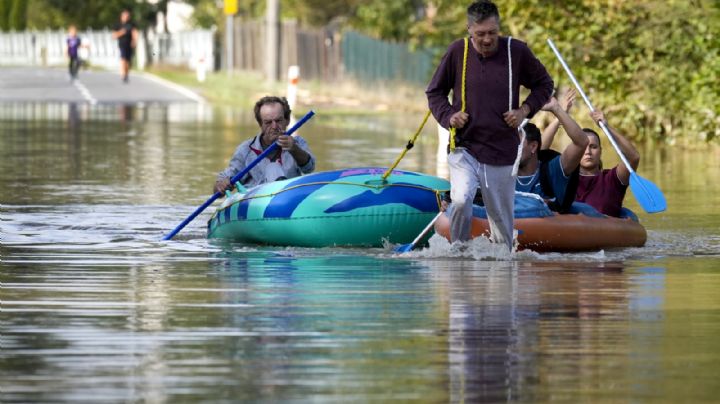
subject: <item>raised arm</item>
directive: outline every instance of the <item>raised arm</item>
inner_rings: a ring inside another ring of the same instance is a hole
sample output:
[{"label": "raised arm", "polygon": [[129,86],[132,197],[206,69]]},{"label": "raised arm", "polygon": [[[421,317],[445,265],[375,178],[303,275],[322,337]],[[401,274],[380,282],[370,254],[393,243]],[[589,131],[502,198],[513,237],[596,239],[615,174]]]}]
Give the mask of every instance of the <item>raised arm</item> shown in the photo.
[{"label": "raised arm", "polygon": [[587,136],[582,129],[559,104],[553,96],[550,101],[541,109],[552,112],[557,118],[570,138],[572,143],[565,148],[561,155],[561,163],[564,173],[568,175],[577,168],[589,142]]},{"label": "raised arm", "polygon": [[[560,126],[560,121],[556,118],[542,131],[541,140],[541,149],[550,149],[552,145],[555,136]],[[571,88],[565,92],[562,98],[558,101],[561,107],[565,112],[569,113],[573,105],[577,93],[574,88]]]},{"label": "raised arm", "polygon": [[113,39],[117,39],[123,35],[124,35],[125,31],[125,29],[123,25],[120,25],[118,29],[112,31],[112,37]]},{"label": "raised arm", "polygon": [[[599,121],[603,121],[605,125],[613,136],[618,146],[632,168],[635,171],[639,165],[640,159],[640,154],[634,146],[625,136],[609,125],[602,111],[596,109],[595,111],[590,113],[591,118],[598,124]],[[617,165],[617,174],[618,178],[622,184],[627,185],[629,184],[630,172],[623,162]]]}]

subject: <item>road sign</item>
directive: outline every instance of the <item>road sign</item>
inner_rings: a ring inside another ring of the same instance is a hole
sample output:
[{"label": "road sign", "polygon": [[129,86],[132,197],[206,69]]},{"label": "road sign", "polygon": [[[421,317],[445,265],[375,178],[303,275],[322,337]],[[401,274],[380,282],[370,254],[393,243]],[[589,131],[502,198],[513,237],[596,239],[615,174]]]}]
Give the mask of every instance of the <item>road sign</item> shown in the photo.
[{"label": "road sign", "polygon": [[227,15],[233,15],[237,13],[238,11],[238,0],[224,0],[224,14]]}]

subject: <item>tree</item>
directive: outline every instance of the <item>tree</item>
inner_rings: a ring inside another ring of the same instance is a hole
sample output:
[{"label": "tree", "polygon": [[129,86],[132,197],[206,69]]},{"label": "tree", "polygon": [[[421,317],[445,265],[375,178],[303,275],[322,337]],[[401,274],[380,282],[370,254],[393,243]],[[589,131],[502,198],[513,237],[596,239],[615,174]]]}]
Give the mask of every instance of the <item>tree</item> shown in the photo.
[{"label": "tree", "polygon": [[282,5],[282,13],[284,18],[295,18],[302,24],[313,26],[323,26],[329,24],[331,21],[344,19],[354,14],[358,3],[362,0],[285,0]]},{"label": "tree", "polygon": [[215,0],[193,0],[187,2],[194,6],[194,11],[191,20],[194,25],[203,28],[210,28],[213,26],[222,27],[224,19],[223,10],[219,7],[217,5]]},{"label": "tree", "polygon": [[24,0],[13,0],[12,3],[9,14],[8,22],[9,28],[20,31],[25,29],[27,24],[27,2]]},{"label": "tree", "polygon": [[353,26],[367,33],[379,38],[400,41],[409,41],[412,37],[412,26],[422,17],[425,7],[421,0],[399,0],[393,1],[379,0],[363,1],[357,7],[355,15],[350,21]]},{"label": "tree", "polygon": [[10,29],[9,18],[10,11],[12,4],[12,0],[0,0],[0,31],[7,31]]}]

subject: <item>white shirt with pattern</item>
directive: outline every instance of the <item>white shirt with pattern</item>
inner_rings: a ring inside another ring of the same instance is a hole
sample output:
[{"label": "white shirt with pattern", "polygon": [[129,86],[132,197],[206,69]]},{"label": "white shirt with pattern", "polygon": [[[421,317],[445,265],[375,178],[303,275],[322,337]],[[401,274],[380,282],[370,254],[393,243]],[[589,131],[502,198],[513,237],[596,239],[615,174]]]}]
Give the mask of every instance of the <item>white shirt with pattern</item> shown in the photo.
[{"label": "white shirt with pattern", "polygon": [[[274,162],[266,157],[251,169],[240,181],[244,186],[249,187],[277,180],[279,177],[292,178],[313,172],[315,168],[315,159],[306,140],[299,136],[294,136],[295,144],[309,154],[310,158],[305,165],[299,166],[289,151],[283,150],[278,158]],[[259,134],[253,138],[241,143],[236,149],[230,160],[228,167],[217,175],[217,181],[225,178],[230,179],[249,165],[263,152]]]}]

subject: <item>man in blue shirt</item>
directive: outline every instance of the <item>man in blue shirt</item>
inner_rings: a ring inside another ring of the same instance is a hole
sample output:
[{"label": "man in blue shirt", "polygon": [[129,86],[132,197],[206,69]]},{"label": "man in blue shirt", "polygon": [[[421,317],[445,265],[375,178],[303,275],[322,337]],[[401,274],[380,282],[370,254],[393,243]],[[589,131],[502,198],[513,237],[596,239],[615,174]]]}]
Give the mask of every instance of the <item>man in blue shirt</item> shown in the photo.
[{"label": "man in blue shirt", "polygon": [[526,135],[519,164],[515,190],[521,192],[536,193],[547,201],[551,209],[562,212],[567,211],[575,196],[575,191],[565,192],[571,184],[571,174],[577,170],[589,140],[582,129],[559,104],[554,96],[541,110],[552,112],[556,116],[570,138],[572,143],[565,148],[561,154],[550,150],[541,150],[541,134],[538,128],[532,123],[528,123],[524,128]]}]

